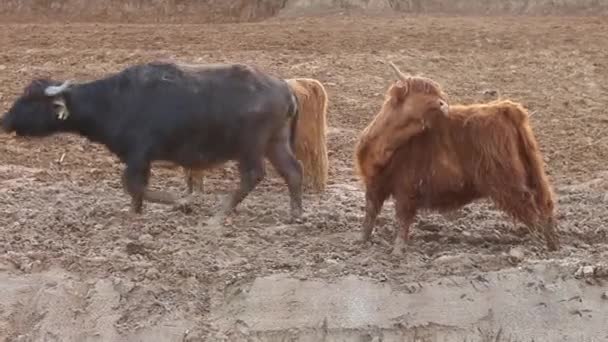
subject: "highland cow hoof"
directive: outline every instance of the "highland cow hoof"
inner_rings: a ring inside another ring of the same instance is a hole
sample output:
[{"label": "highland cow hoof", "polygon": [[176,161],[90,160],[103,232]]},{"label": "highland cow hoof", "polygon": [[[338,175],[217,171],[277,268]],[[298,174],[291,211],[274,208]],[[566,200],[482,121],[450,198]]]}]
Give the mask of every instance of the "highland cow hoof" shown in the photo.
[{"label": "highland cow hoof", "polygon": [[556,251],[560,249],[560,247],[559,238],[556,236],[554,235],[550,237],[549,236],[545,236],[547,249],[550,251]]},{"label": "highland cow hoof", "polygon": [[560,249],[560,246],[559,237],[555,229],[556,225],[554,220],[550,220],[548,224],[545,226],[543,230],[544,238],[546,242],[547,249],[550,251],[556,251]]},{"label": "highland cow hoof", "polygon": [[393,249],[391,253],[390,252],[391,256],[396,257],[402,257],[404,254],[402,246],[398,246],[400,247],[393,247]]},{"label": "highland cow hoof", "polygon": [[228,217],[227,216],[222,214],[220,214],[213,216],[207,220],[206,225],[207,226],[214,229],[219,229],[223,227]]},{"label": "highland cow hoof", "polygon": [[362,244],[363,245],[367,244],[371,242],[371,229],[363,229],[359,238],[356,240],[358,244]]},{"label": "highland cow hoof", "polygon": [[392,256],[402,256],[403,254],[403,250],[406,244],[406,239],[404,239],[402,235],[403,233],[398,231],[398,235],[395,239],[395,241],[393,245],[393,249],[391,253]]}]

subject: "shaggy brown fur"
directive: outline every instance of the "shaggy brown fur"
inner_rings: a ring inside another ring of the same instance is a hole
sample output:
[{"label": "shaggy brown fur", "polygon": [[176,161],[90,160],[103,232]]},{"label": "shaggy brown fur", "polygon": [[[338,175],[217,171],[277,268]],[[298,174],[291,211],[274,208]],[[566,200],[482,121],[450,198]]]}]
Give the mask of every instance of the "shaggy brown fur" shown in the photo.
[{"label": "shaggy brown fur", "polygon": [[295,153],[298,160],[302,161],[305,188],[318,192],[324,191],[327,183],[328,175],[328,155],[326,137],[327,126],[326,119],[328,101],[328,97],[325,89],[321,82],[315,79],[305,78],[296,78],[286,80],[298,98],[299,106],[299,118],[296,136],[296,149]]},{"label": "shaggy brown fur", "polygon": [[[299,117],[296,134],[296,158],[302,162],[304,187],[320,193],[326,188],[328,176],[328,155],[326,139],[327,124],[326,117],[328,102],[328,97],[325,89],[321,82],[315,79],[305,78],[295,78],[286,80],[296,95],[298,102]],[[183,171],[187,187],[187,193],[192,194],[195,188],[202,193],[204,189],[204,174],[211,170],[188,169],[184,168]],[[156,167],[175,168],[168,163],[156,162]]]},{"label": "shaggy brown fur", "polygon": [[[362,231],[362,241],[369,240],[377,216],[385,200],[392,195],[395,200],[396,216],[399,226],[392,253],[398,254],[409,237],[409,229],[419,209],[432,209],[445,212],[459,208],[477,199],[490,198],[498,208],[535,230],[541,228],[549,250],[559,249],[559,240],[555,231],[554,206],[554,195],[544,171],[542,157],[528,119],[528,113],[522,105],[508,100],[500,100],[485,104],[451,106],[447,116],[433,115],[428,112],[424,115],[426,129],[420,129],[418,121],[412,120],[413,127],[401,126],[401,130],[407,132],[408,139],[400,139],[398,143],[382,142],[381,146],[392,146],[389,159],[380,159],[368,156],[367,153],[382,153],[380,147],[370,146],[358,150],[357,161],[360,170],[373,170],[362,174],[366,187],[366,213]],[[419,113],[413,113],[401,110],[400,115],[421,117]],[[387,161],[373,167],[365,164],[375,160]],[[393,107],[397,112],[400,105],[398,100]],[[362,142],[369,138],[362,137]]]}]

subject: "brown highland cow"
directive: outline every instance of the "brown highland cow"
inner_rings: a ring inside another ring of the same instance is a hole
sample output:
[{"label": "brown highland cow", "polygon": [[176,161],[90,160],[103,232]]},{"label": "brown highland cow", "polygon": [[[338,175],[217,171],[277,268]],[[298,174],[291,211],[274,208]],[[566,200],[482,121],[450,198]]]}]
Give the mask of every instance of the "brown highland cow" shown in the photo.
[{"label": "brown highland cow", "polygon": [[505,99],[484,104],[448,106],[446,97],[437,83],[427,78],[405,76],[390,62],[399,79],[387,92],[386,99],[379,113],[362,133],[356,148],[356,164],[366,189],[366,206],[361,241],[369,241],[377,217],[385,200],[390,196],[394,197],[398,226],[392,254],[399,255],[409,236],[409,229],[419,209],[430,209],[445,212],[457,209],[475,200],[489,197],[497,207],[535,231],[542,230],[548,250],[558,250],[559,240],[555,230],[554,207],[554,195],[545,173],[541,154],[530,125],[526,109],[520,104]]}]

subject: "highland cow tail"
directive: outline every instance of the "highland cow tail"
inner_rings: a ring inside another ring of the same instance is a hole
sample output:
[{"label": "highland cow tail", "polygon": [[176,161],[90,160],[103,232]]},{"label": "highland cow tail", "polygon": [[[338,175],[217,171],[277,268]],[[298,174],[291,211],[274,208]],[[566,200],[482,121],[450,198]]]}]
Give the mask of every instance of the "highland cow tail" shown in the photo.
[{"label": "highland cow tail", "polygon": [[545,172],[541,153],[533,132],[529,124],[526,119],[518,128],[521,145],[521,154],[526,164],[528,185],[535,193],[537,207],[541,212],[545,219],[551,218],[553,214],[554,204],[554,196],[549,182]]},{"label": "highland cow tail", "polygon": [[522,154],[526,162],[528,177],[528,185],[534,191],[535,203],[538,210],[541,216],[542,223],[540,222],[547,247],[550,251],[558,250],[560,245],[558,233],[556,232],[557,224],[554,215],[554,195],[547,177],[544,170],[543,162],[539,147],[528,122],[524,122],[518,129],[520,138],[522,145]]},{"label": "highland cow tail", "polygon": [[318,112],[322,114],[322,127],[324,131],[324,135],[327,128],[327,118],[326,118],[328,103],[328,98],[327,93],[322,83],[316,80],[315,80],[313,84],[313,90],[319,102],[318,105],[319,105]]},{"label": "highland cow tail", "polygon": [[320,81],[309,78],[296,78],[286,80],[295,96],[295,101],[298,111],[296,120],[292,126],[294,141],[292,146],[296,155],[296,158],[300,161],[303,168],[305,187],[316,192],[322,192],[326,187],[328,176],[328,158],[326,132],[327,128],[326,124],[327,94],[323,86]]}]

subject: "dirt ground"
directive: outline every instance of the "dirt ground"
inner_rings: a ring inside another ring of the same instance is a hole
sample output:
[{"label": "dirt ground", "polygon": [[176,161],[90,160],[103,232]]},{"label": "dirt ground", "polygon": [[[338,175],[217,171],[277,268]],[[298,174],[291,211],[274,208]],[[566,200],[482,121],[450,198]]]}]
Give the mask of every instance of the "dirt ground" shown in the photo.
[{"label": "dirt ground", "polygon": [[[29,278],[41,287],[39,293],[29,288],[10,298],[0,298],[0,336],[7,341],[82,341],[114,333],[125,335],[172,320],[182,322],[175,326],[190,338],[208,340],[220,333],[209,313],[225,304],[230,285],[251,283],[256,277],[285,272],[300,279],[334,280],[352,274],[401,288],[408,282],[427,282],[446,277],[485,273],[514,267],[507,255],[513,247],[521,247],[526,260],[567,260],[577,265],[601,263],[608,255],[608,122],[608,25],[604,18],[533,18],[363,17],[341,16],[320,18],[275,19],[261,23],[200,25],[0,24],[0,113],[6,109],[32,77],[51,76],[56,79],[90,80],[132,64],[164,57],[190,62],[215,62],[230,61],[252,63],[284,77],[315,77],[324,83],[329,94],[330,186],[323,195],[305,194],[305,218],[302,224],[290,224],[287,189],[273,171],[241,205],[224,232],[210,231],[204,224],[221,197],[234,188],[237,176],[231,165],[208,176],[204,194],[197,195],[197,211],[187,214],[162,205],[147,204],[140,218],[128,216],[129,199],[120,186],[121,165],[105,149],[76,136],[63,135],[42,139],[26,139],[0,134],[0,270],[5,288]],[[429,212],[419,216],[405,257],[398,259],[389,255],[394,222],[391,202],[385,206],[371,246],[363,247],[355,243],[362,221],[364,200],[361,186],[354,172],[352,157],[356,136],[380,107],[384,92],[394,78],[383,61],[392,60],[404,71],[429,76],[442,83],[454,103],[479,101],[483,90],[492,89],[527,106],[559,199],[558,218],[563,249],[551,253],[486,201],[466,206],[452,220]],[[154,169],[152,187],[183,193],[186,188],[180,170]],[[45,293],[72,282],[79,283],[70,288],[70,312],[60,310],[69,302],[45,303]],[[120,295],[104,298],[105,289],[111,289]]]}]

